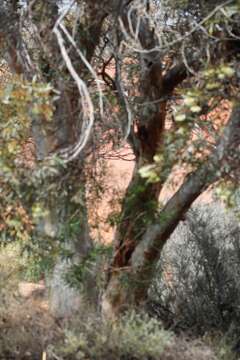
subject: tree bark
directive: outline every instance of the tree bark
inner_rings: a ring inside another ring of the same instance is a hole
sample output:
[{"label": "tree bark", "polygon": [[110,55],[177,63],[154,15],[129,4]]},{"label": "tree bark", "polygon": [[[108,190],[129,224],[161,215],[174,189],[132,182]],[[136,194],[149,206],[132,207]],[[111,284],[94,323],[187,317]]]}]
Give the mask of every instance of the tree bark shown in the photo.
[{"label": "tree bark", "polygon": [[[148,290],[153,277],[156,264],[161,255],[162,248],[196,198],[213,183],[229,174],[229,170],[225,173],[225,164],[231,164],[231,171],[239,171],[240,160],[240,105],[235,105],[230,118],[218,143],[216,148],[206,161],[194,172],[188,175],[180,188],[172,197],[161,211],[157,219],[153,223],[146,226],[145,231],[139,239],[133,245],[130,256],[123,262],[119,262],[115,261],[109,271],[109,281],[103,299],[102,304],[103,314],[107,317],[113,319],[128,307],[139,306],[143,304],[147,298]],[[122,247],[129,240],[123,237]],[[118,258],[118,248],[114,256]]]},{"label": "tree bark", "polygon": [[[20,74],[26,79],[30,80],[35,76],[41,77],[41,81],[52,84],[54,88],[59,90],[59,99],[55,101],[55,111],[51,121],[47,121],[42,117],[32,114],[31,134],[34,140],[36,148],[36,168],[44,163],[48,157],[59,149],[73,144],[76,139],[76,125],[79,121],[79,115],[81,111],[79,107],[79,96],[77,87],[73,80],[62,66],[62,60],[55,37],[52,30],[59,15],[57,1],[47,0],[40,3],[36,2],[30,4],[31,20],[38,33],[34,39],[36,48],[35,53],[38,71],[35,74],[33,68],[31,74],[25,66],[26,62],[19,48],[19,44],[24,41],[20,28],[20,17],[14,8],[12,14],[14,20],[14,32],[10,26],[9,34],[5,33],[6,47],[9,63],[13,72]],[[50,176],[45,178],[41,187],[37,191],[38,195],[32,198],[33,203],[29,205],[30,209],[36,202],[41,202],[41,206],[44,210],[43,215],[38,218],[34,234],[35,241],[41,244],[59,244],[65,252],[74,254],[70,260],[63,260],[59,257],[52,278],[48,280],[50,286],[51,306],[54,313],[60,317],[70,314],[79,305],[79,291],[71,290],[62,277],[72,264],[80,263],[82,259],[88,254],[93,245],[89,233],[85,183],[84,166],[83,158],[79,158],[68,164],[54,176]],[[77,38],[81,43],[87,59],[91,61],[100,38],[103,21],[106,15],[105,11],[102,7],[96,22],[96,12],[99,7],[95,4],[86,15],[86,20],[84,24],[88,29],[88,33],[79,26],[79,34],[85,33],[84,41]],[[88,301],[95,301],[94,280],[89,278],[85,288]],[[82,63],[77,59],[73,57],[74,64],[83,77],[86,71]]]}]

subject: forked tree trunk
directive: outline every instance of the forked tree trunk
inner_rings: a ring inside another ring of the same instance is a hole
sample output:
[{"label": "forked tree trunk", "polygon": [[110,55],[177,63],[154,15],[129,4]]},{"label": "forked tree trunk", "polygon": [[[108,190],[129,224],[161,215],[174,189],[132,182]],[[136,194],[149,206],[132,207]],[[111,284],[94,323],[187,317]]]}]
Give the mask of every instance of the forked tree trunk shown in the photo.
[{"label": "forked tree trunk", "polygon": [[[111,268],[109,270],[109,281],[102,302],[102,308],[104,316],[113,319],[129,307],[141,306],[147,298],[148,290],[153,278],[155,267],[161,255],[162,248],[186,212],[197,197],[210,185],[225,175],[224,170],[225,163],[231,164],[231,170],[235,170],[239,168],[240,162],[240,106],[236,106],[233,110],[229,120],[215,150],[209,157],[207,161],[203,164],[194,172],[186,177],[185,181],[179,189],[167,203],[158,216],[151,224],[145,224],[145,228],[137,240],[133,233],[130,241],[132,245],[127,257],[121,249],[127,249],[129,245],[129,237],[123,236],[128,233],[133,223],[128,223],[125,228],[125,233],[121,235],[115,251],[114,257]],[[137,209],[133,207],[128,211],[131,212],[131,221],[134,221],[134,214],[137,215]],[[136,181],[140,185],[142,180],[134,173],[132,182]],[[129,194],[127,192],[125,202],[127,202]],[[124,226],[120,223],[120,229]]]}]

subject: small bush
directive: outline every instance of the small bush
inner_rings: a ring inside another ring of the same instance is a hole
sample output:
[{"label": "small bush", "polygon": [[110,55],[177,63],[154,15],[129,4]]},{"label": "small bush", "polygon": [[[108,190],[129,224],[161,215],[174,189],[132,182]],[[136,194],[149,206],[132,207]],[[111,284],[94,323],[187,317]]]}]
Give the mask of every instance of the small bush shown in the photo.
[{"label": "small bush", "polygon": [[107,359],[111,360],[118,359],[156,359],[160,357],[165,347],[170,345],[171,334],[163,329],[159,321],[151,318],[145,314],[137,314],[134,311],[121,318],[121,320],[113,325],[103,322],[100,318],[92,317],[84,320],[84,326],[82,321],[75,324],[75,329],[67,330],[64,346],[60,346],[57,353],[61,354],[63,359],[88,359],[95,360]]},{"label": "small bush", "polygon": [[152,308],[155,313],[159,313],[161,318],[163,311],[172,327],[181,329],[195,328],[197,334],[202,334],[211,329],[218,329],[224,332],[228,330],[229,326],[239,322],[240,318],[240,235],[239,223],[232,212],[226,210],[219,204],[195,206],[186,216],[186,220],[180,223],[164,249],[162,258],[158,268],[159,271],[151,290]]},{"label": "small bush", "polygon": [[17,285],[26,265],[25,259],[20,256],[20,252],[19,247],[15,244],[10,244],[6,246],[0,246],[0,305],[4,306],[4,304],[8,301],[10,297],[14,296],[14,292],[16,291]]},{"label": "small bush", "polygon": [[55,359],[62,360],[162,360],[217,360],[212,350],[201,341],[190,342],[186,339],[177,337],[170,332],[163,329],[162,324],[156,319],[150,317],[143,313],[130,312],[113,324],[105,323],[95,315],[86,317],[78,320],[73,328],[72,322],[69,326],[70,330],[66,330],[65,342],[48,348],[48,356]]},{"label": "small bush", "polygon": [[214,331],[216,332],[211,332],[204,335],[203,340],[206,344],[214,350],[216,354],[218,360],[238,360],[239,358],[237,354],[233,350],[233,338],[230,337],[226,334],[221,333]]}]

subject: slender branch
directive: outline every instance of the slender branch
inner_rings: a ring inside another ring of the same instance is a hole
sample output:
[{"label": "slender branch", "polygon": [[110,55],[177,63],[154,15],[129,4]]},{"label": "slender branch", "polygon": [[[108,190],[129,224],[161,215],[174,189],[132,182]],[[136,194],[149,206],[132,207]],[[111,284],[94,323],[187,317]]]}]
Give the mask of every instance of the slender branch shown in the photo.
[{"label": "slender branch", "polygon": [[102,90],[100,84],[102,82],[98,77],[95,71],[91,65],[77,45],[73,38],[69,33],[63,24],[58,25],[67,37],[69,41],[74,47],[82,61],[92,75],[97,85],[98,92],[99,98],[99,103],[100,113],[102,117],[103,115],[103,95]]},{"label": "slender branch", "polygon": [[128,48],[137,53],[146,54],[152,53],[156,51],[160,51],[167,50],[174,45],[176,45],[180,43],[184,40],[188,38],[198,30],[201,29],[204,24],[209,20],[218,12],[223,8],[228,5],[232,3],[234,0],[229,0],[217,6],[203,19],[198,23],[191,30],[187,32],[182,36],[170,42],[165,45],[160,46],[156,46],[151,48],[142,47],[140,43],[139,42],[140,47],[136,47],[136,43],[135,38],[130,36],[122,19],[120,17],[119,21],[120,27],[123,34],[125,38],[124,45]]},{"label": "slender branch", "polygon": [[83,150],[87,143],[94,123],[94,107],[87,87],[85,83],[79,76],[73,66],[70,58],[65,47],[63,38],[60,32],[55,25],[53,31],[57,38],[58,43],[61,51],[62,56],[68,69],[78,88],[80,95],[82,104],[83,118],[82,130],[78,141],[71,149],[60,151],[66,162],[72,161],[77,158],[81,151]]}]

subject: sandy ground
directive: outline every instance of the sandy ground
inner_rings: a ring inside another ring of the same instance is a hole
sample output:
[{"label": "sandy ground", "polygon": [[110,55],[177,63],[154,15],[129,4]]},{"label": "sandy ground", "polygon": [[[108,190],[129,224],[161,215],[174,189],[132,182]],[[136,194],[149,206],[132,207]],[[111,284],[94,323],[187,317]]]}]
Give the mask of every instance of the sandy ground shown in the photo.
[{"label": "sandy ground", "polygon": [[[114,236],[115,228],[109,225],[108,219],[111,214],[120,210],[119,200],[123,197],[129,183],[131,179],[135,164],[133,158],[133,156],[128,146],[125,146],[119,153],[119,157],[112,159],[106,161],[107,172],[105,176],[106,186],[106,190],[103,197],[94,205],[94,212],[93,217],[97,224],[97,230],[95,229],[93,233],[93,238],[105,243],[111,242]],[[159,198],[160,202],[165,203],[174,193],[178,188],[182,182],[185,174],[183,173],[182,169],[176,169],[172,177],[164,187]],[[204,192],[195,202],[208,203],[212,201],[212,191],[211,189]]]}]

